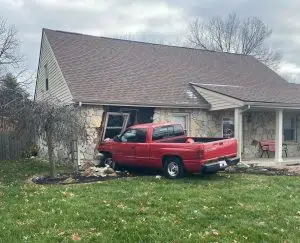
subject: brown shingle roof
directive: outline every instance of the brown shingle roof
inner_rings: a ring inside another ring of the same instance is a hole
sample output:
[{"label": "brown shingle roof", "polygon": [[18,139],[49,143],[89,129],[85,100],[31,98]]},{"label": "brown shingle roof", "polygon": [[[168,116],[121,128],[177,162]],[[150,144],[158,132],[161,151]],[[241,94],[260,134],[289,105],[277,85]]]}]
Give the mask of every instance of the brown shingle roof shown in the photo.
[{"label": "brown shingle roof", "polygon": [[[232,89],[221,90],[225,93],[242,100],[256,100],[270,102],[275,102],[274,96],[281,97],[279,87],[286,88],[290,85],[274,72],[251,56],[205,51],[196,49],[153,44],[92,36],[45,29],[45,33],[48,39],[73,96],[76,101],[99,103],[139,104],[148,105],[173,105],[195,107],[199,107],[208,105],[202,98],[195,99],[194,91],[188,83],[209,83],[242,86],[236,92]],[[290,102],[292,97],[282,97],[281,101]]]},{"label": "brown shingle roof", "polygon": [[263,84],[250,87],[234,86],[218,86],[203,84],[193,84],[193,85],[209,90],[225,95],[247,102],[258,102],[273,103],[296,104],[300,104],[300,84],[283,83],[285,84],[281,84],[265,85]]}]

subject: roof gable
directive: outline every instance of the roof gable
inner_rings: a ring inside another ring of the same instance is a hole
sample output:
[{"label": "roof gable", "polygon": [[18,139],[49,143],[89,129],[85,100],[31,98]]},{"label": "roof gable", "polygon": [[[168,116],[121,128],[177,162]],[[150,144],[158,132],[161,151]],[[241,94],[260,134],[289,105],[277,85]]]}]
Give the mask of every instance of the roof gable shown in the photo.
[{"label": "roof gable", "polygon": [[[41,47],[38,68],[35,90],[34,100],[40,100],[48,96],[54,97],[63,103],[72,103],[73,98],[68,85],[65,80],[62,72],[54,54],[52,50],[46,35],[43,34],[41,40]],[[45,65],[47,65],[48,73],[49,86],[49,90],[46,90],[46,80]]]},{"label": "roof gable", "polygon": [[235,108],[239,107],[244,106],[244,102],[240,100],[230,97],[227,96],[223,94],[218,93],[200,86],[194,85],[193,86],[201,96],[205,98],[210,105],[210,110],[214,111],[215,110],[221,110]]}]

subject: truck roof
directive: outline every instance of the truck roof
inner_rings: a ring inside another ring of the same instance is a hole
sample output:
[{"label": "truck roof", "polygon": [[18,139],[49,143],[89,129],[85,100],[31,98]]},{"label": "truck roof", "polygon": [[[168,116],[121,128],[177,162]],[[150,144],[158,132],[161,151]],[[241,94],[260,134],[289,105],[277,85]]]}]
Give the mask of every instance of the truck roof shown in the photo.
[{"label": "truck roof", "polygon": [[152,123],[140,124],[131,126],[131,128],[150,128],[148,127],[154,128],[162,126],[175,125],[180,125],[182,124],[171,122],[160,122],[158,123]]}]

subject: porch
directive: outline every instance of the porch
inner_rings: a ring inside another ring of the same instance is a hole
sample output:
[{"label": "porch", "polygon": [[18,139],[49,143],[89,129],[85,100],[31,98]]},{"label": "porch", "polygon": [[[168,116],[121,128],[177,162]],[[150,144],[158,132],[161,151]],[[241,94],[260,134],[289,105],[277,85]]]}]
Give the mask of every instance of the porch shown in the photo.
[{"label": "porch", "polygon": [[300,166],[300,156],[298,157],[284,158],[283,157],[282,162],[277,162],[273,159],[275,158],[256,158],[247,160],[243,160],[242,163],[251,166],[251,165],[258,166],[274,167],[281,166],[286,166],[299,164]]},{"label": "porch", "polygon": [[238,108],[235,109],[235,136],[238,141],[238,148],[240,156],[245,163],[248,161],[251,163],[255,163],[267,165],[268,164],[277,164],[300,163],[300,143],[299,145],[300,137],[300,114],[298,109],[289,109],[267,108],[253,107],[253,106],[243,110]]},{"label": "porch", "polygon": [[[264,89],[259,88],[255,90],[250,88],[239,86],[224,84],[190,83],[195,89],[210,105],[210,111],[220,111],[228,109],[234,110],[234,115],[231,122],[234,126],[234,136],[238,142],[238,156],[244,161],[251,159],[260,160],[259,147],[263,141],[267,140],[272,141],[269,151],[273,153],[271,161],[282,163],[286,160],[284,155],[287,151],[287,158],[295,158],[300,157],[300,113],[299,86],[290,86],[287,82],[277,87],[264,87]],[[287,143],[288,150],[285,149]]]}]

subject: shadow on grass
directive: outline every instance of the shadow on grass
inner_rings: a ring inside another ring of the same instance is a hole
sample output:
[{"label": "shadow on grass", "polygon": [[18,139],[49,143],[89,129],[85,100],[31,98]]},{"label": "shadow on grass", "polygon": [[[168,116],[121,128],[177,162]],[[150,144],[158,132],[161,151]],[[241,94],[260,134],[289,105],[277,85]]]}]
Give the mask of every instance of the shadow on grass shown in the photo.
[{"label": "shadow on grass", "polygon": [[[222,172],[217,172],[219,173],[209,174],[194,174],[186,173],[184,177],[179,179],[175,179],[175,180],[179,180],[187,183],[201,181],[218,181],[227,180],[229,176]],[[121,169],[129,172],[131,176],[142,177],[153,177],[158,175],[164,177],[163,172],[159,170],[157,170],[146,168],[139,168],[127,167]]]}]

